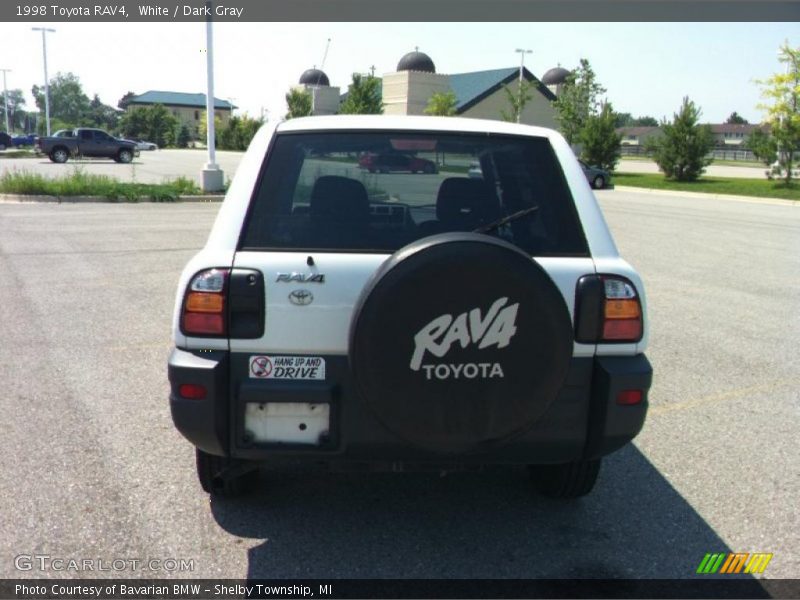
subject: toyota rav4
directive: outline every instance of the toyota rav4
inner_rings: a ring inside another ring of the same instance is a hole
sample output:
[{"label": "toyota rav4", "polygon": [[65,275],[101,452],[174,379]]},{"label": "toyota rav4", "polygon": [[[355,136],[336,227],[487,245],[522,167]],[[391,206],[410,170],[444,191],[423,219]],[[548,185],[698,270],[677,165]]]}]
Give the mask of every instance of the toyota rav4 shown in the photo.
[{"label": "toyota rav4", "polygon": [[[593,489],[602,458],[634,439],[644,423],[652,370],[644,354],[647,341],[646,305],[641,277],[619,255],[594,196],[571,149],[559,134],[547,129],[490,121],[436,117],[335,116],[298,119],[262,127],[244,156],[204,248],[187,265],[180,278],[173,320],[174,347],[168,365],[171,411],[176,428],[196,447],[196,465],[201,486],[208,492],[233,495],[252,487],[261,465],[280,467],[319,462],[336,468],[453,469],[497,464],[526,465],[537,490],[552,497],[577,497]],[[404,173],[370,173],[360,167],[360,157],[406,152],[438,165],[426,178]],[[479,176],[467,171],[480,164]]]}]

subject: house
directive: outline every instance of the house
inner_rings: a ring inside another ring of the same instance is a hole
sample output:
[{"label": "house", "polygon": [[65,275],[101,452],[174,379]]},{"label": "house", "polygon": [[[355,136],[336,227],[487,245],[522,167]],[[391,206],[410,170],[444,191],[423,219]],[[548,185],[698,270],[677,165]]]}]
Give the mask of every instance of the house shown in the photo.
[{"label": "house", "polygon": [[757,129],[765,129],[763,126],[750,124],[736,124],[727,123],[723,124],[710,124],[711,130],[714,137],[715,147],[734,149],[738,147],[742,147],[747,138]]},{"label": "house", "polygon": [[[155,91],[151,90],[130,99],[126,109],[130,111],[137,107],[146,107],[161,104],[167,109],[193,132],[195,136],[199,134],[199,127],[202,116],[206,109],[206,95],[202,93],[187,93],[167,91]],[[233,111],[236,107],[227,101],[214,98],[215,117],[219,119],[223,125],[227,124]]]},{"label": "house", "polygon": [[616,132],[621,136],[621,146],[644,147],[650,139],[661,134],[661,129],[657,126],[631,126],[627,127],[616,128]]}]

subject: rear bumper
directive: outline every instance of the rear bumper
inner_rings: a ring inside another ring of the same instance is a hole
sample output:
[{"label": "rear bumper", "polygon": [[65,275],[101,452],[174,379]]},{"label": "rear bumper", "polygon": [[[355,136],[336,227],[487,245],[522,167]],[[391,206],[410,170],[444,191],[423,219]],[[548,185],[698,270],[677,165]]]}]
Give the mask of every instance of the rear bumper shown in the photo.
[{"label": "rear bumper", "polygon": [[[193,445],[210,454],[276,462],[311,461],[365,463],[532,464],[556,463],[603,456],[617,450],[635,437],[642,428],[647,410],[647,395],[652,379],[652,369],[645,355],[618,357],[574,358],[559,396],[535,425],[508,440],[477,452],[445,456],[412,446],[384,427],[354,394],[346,356],[326,356],[327,380],[318,382],[259,380],[247,378],[247,359],[224,351],[199,352],[174,349],[169,359],[170,405],[174,425]],[[325,406],[329,411],[330,431],[313,444],[273,443],[254,442],[243,424],[247,405],[261,406],[267,403],[305,403]],[[185,399],[178,393],[181,384],[199,384],[206,388],[206,396],[201,399]],[[642,402],[635,405],[617,405],[616,396],[624,390],[642,390]]]}]

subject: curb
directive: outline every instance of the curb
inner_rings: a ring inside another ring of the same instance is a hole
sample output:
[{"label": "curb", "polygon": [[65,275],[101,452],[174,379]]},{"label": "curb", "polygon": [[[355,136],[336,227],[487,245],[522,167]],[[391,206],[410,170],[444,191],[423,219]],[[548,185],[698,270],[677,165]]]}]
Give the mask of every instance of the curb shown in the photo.
[{"label": "curb", "polygon": [[677,191],[655,189],[630,186],[621,186],[617,185],[614,190],[629,192],[643,193],[655,195],[676,196],[691,198],[712,199],[768,204],[787,206],[800,206],[800,202],[786,199],[735,195],[727,194],[714,194],[697,192]]},{"label": "curb", "polygon": [[217,195],[180,196],[175,202],[165,202],[155,201],[148,198],[135,201],[128,201],[124,199],[113,200],[100,196],[61,196],[14,194],[0,194],[0,203],[55,203],[59,204],[94,203],[125,204],[148,203],[166,204],[167,203],[200,203],[221,202],[225,196]]}]

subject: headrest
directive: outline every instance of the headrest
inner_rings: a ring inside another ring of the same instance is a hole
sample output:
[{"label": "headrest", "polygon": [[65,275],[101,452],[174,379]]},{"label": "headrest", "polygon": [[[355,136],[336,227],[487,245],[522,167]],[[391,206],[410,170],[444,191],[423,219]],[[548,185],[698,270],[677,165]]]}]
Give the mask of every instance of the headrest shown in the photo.
[{"label": "headrest", "polygon": [[358,181],[349,178],[338,176],[323,176],[317,179],[311,192],[310,205],[310,212],[312,216],[327,216],[337,218],[347,217],[349,219],[367,219],[369,215],[369,203],[367,191],[363,184]]},{"label": "headrest", "polygon": [[449,226],[474,228],[498,219],[500,215],[500,206],[493,188],[485,180],[464,178],[446,178],[440,186],[437,199],[436,210],[437,220]]}]

